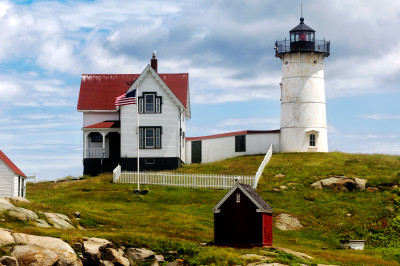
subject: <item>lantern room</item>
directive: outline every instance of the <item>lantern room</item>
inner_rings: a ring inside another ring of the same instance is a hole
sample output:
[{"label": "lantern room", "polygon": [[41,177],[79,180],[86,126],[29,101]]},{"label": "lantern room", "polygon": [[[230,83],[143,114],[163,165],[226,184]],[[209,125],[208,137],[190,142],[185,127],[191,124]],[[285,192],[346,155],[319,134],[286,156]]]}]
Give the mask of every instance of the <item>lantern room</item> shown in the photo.
[{"label": "lantern room", "polygon": [[276,57],[280,57],[282,54],[286,53],[309,52],[320,53],[327,57],[330,53],[330,42],[323,40],[315,40],[315,31],[304,23],[304,19],[302,16],[300,19],[300,24],[291,30],[290,31],[290,39],[288,40],[286,39],[282,41],[276,41],[275,44]]},{"label": "lantern room", "polygon": [[304,19],[302,16],[300,19],[300,24],[294,28],[290,31],[290,51],[293,52],[309,51],[314,49],[315,39],[315,30],[309,27],[305,24],[304,23]]}]

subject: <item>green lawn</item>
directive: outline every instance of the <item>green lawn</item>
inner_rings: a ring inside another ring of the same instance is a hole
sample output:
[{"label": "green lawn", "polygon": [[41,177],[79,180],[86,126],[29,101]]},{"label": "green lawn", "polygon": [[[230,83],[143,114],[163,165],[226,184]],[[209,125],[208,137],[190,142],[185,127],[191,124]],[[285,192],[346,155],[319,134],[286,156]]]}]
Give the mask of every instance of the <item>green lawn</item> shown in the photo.
[{"label": "green lawn", "polygon": [[[299,218],[305,228],[299,231],[285,232],[274,228],[274,245],[290,248],[313,256],[318,263],[331,263],[353,265],[397,265],[400,260],[400,247],[398,231],[400,227],[400,190],[392,187],[400,182],[400,156],[346,154],[334,152],[325,154],[274,154],[270,162],[265,169],[256,191],[275,209],[275,215],[285,212],[293,214]],[[71,242],[78,240],[84,236],[94,236],[106,238],[118,244],[149,247],[165,255],[167,250],[179,250],[178,255],[192,264],[245,264],[238,256],[245,253],[254,253],[263,254],[264,249],[243,250],[213,247],[201,247],[199,243],[213,242],[213,216],[212,209],[227,191],[223,190],[192,189],[155,186],[142,186],[142,189],[149,189],[149,194],[142,196],[135,195],[133,191],[137,185],[119,184],[112,184],[112,174],[104,174],[99,176],[77,181],[30,184],[27,189],[27,198],[33,202],[30,208],[35,210],[59,212],[72,216],[75,211],[81,212],[83,218],[78,222],[88,230],[63,231],[57,229],[47,230],[36,228],[27,223],[16,222],[6,216],[4,226],[21,232],[57,236]],[[178,172],[247,175],[254,175],[264,156],[239,157],[215,163],[184,166]],[[330,190],[317,191],[310,188],[312,182],[333,175],[343,175],[368,179],[367,186],[375,186],[382,188],[377,192],[337,192]],[[347,235],[367,240],[367,248],[363,251],[339,250],[339,239]],[[276,261],[294,264],[301,262],[285,254],[277,253]],[[282,185],[287,186],[287,190],[276,192],[272,189]],[[284,177],[275,177],[276,174],[284,174]]]}]

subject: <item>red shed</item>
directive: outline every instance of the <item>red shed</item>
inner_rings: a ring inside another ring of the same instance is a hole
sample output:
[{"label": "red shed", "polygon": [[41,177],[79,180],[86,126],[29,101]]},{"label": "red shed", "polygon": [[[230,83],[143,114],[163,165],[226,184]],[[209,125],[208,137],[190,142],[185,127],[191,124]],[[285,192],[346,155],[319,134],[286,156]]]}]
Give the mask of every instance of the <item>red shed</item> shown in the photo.
[{"label": "red shed", "polygon": [[232,188],[218,203],[213,209],[214,215],[214,241],[216,245],[231,246],[272,246],[272,231],[273,227],[272,218],[273,210],[261,197],[255,190],[246,184],[236,183]]}]

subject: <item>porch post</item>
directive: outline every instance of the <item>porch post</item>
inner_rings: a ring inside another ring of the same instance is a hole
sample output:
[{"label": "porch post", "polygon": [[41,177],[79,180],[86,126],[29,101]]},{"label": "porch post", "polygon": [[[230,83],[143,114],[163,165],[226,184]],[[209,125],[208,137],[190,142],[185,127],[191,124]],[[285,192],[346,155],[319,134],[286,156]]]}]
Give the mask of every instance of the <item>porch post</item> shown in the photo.
[{"label": "porch post", "polygon": [[83,148],[83,158],[87,158],[87,148],[88,136],[90,133],[91,132],[84,131]]},{"label": "porch post", "polygon": [[100,132],[101,136],[102,134],[103,139],[102,142],[103,140],[102,144],[103,152],[102,157],[105,157],[105,138],[107,134],[107,132]]}]

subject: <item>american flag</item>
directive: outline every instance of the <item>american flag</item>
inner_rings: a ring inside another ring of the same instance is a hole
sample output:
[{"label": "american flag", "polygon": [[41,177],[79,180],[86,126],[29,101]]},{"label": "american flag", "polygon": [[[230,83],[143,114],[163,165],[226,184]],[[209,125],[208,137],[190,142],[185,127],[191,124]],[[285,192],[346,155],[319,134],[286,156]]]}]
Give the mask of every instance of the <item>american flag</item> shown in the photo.
[{"label": "american flag", "polygon": [[116,98],[115,102],[115,106],[119,106],[132,104],[136,104],[136,89],[135,89],[130,92],[126,93],[125,93],[117,97]]}]

